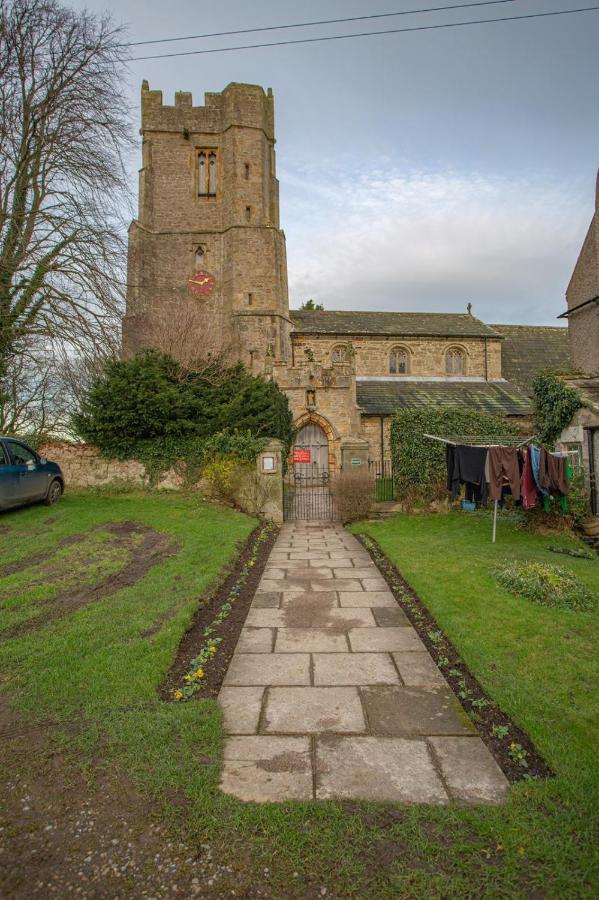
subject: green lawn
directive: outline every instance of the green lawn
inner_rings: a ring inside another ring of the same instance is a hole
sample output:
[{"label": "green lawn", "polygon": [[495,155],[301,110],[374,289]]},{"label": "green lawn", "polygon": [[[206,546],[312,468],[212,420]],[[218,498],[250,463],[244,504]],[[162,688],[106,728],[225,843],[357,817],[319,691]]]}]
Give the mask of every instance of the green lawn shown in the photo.
[{"label": "green lawn", "polygon": [[585,883],[590,893],[593,837],[597,838],[599,788],[598,745],[599,626],[597,613],[581,613],[545,608],[512,595],[496,583],[490,569],[506,560],[536,560],[562,567],[577,575],[599,595],[599,560],[576,559],[547,551],[548,546],[577,546],[569,537],[532,535],[500,520],[496,545],[490,542],[490,519],[457,512],[443,516],[398,516],[386,521],[363,524],[355,530],[372,535],[423,600],[485,689],[529,735],[557,775],[555,781],[514,788],[512,801],[505,811],[483,811],[474,816],[478,832],[488,828],[504,846],[523,846],[527,861],[526,881],[547,895],[578,896]]},{"label": "green lawn", "polygon": [[[1,625],[32,621],[53,597],[78,583],[89,586],[120,568],[131,551],[112,540],[101,525],[134,520],[168,535],[177,545],[176,554],[157,563],[138,582],[29,634],[0,643],[0,687],[17,713],[77,722],[80,730],[49,735],[48,754],[58,748],[93,779],[97,768],[126,772],[139,789],[156,800],[160,814],[174,832],[197,844],[208,840],[222,861],[234,867],[239,895],[261,881],[268,867],[271,897],[319,897],[321,885],[335,898],[591,896],[591,831],[596,820],[597,776],[593,758],[593,690],[596,684],[596,618],[540,608],[515,599],[495,585],[487,571],[496,559],[539,557],[582,573],[599,590],[598,563],[549,554],[544,548],[553,541],[500,526],[498,545],[490,546],[488,521],[459,515],[444,517],[402,517],[364,527],[378,540],[435,615],[486,688],[533,738],[559,776],[553,782],[518,784],[505,808],[386,807],[380,804],[304,803],[263,806],[241,803],[218,792],[222,731],[217,705],[209,700],[179,704],[159,702],[156,692],[201,595],[205,593],[256,523],[233,511],[174,494],[108,496],[85,493],[67,496],[56,508],[33,507],[0,517],[0,568],[25,557],[42,555],[63,541],[57,555],[0,578]],[[64,544],[65,536],[89,531],[84,540]],[[184,807],[171,801],[173,789],[186,800]],[[144,630],[159,624],[154,634],[144,637]]]}]

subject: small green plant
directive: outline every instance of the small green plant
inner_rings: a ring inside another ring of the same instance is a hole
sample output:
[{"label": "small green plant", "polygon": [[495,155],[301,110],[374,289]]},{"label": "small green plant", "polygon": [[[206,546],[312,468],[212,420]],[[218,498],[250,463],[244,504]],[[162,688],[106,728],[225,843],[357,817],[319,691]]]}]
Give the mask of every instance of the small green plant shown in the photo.
[{"label": "small green plant", "polygon": [[599,597],[590,590],[577,576],[562,568],[543,563],[531,561],[522,563],[516,562],[507,562],[502,566],[491,570],[500,584],[516,596],[522,596],[543,606],[581,611],[589,611],[595,609],[599,602]]},{"label": "small green plant", "polygon": [[482,698],[477,699],[472,701],[472,706],[478,709],[482,709],[489,705],[487,700],[483,698]]},{"label": "small green plant", "polygon": [[502,725],[492,725],[492,735],[497,738],[502,739],[508,736],[509,732],[509,727]]},{"label": "small green plant", "polygon": [[428,636],[433,644],[439,644],[443,639],[443,633],[438,630],[434,631],[428,632]]},{"label": "small green plant", "polygon": [[523,748],[518,742],[511,742],[508,754],[513,761],[524,768],[528,768],[528,760],[527,762],[528,751]]},{"label": "small green plant", "polygon": [[449,658],[446,656],[441,656],[437,661],[437,665],[441,668],[443,668],[449,665]]}]

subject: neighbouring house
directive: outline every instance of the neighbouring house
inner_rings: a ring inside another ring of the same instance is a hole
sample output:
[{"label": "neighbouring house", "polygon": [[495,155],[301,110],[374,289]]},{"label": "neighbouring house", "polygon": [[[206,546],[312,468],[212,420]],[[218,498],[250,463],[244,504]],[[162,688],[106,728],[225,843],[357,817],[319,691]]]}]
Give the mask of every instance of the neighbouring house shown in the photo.
[{"label": "neighbouring house", "polygon": [[127,310],[123,325],[123,347],[125,355],[155,343],[158,334],[175,355],[191,344],[243,362],[251,371],[275,380],[288,396],[298,430],[297,449],[321,468],[333,470],[356,460],[384,461],[390,458],[390,421],[396,408],[432,403],[457,404],[516,418],[527,428],[532,414],[531,381],[540,368],[569,369],[567,329],[485,324],[469,311],[452,313],[289,310],[285,240],[280,224],[276,169],[273,95],[256,85],[231,83],[222,93],[206,93],[203,106],[193,106],[191,93],[176,93],[174,106],[163,105],[162,94],[143,83],[141,94],[142,167],[140,172],[138,217],[130,226]]},{"label": "neighbouring house", "polygon": [[598,172],[595,193],[595,211],[566,291],[567,309],[560,317],[568,320],[570,350],[573,369],[583,374],[599,376],[599,174]]}]

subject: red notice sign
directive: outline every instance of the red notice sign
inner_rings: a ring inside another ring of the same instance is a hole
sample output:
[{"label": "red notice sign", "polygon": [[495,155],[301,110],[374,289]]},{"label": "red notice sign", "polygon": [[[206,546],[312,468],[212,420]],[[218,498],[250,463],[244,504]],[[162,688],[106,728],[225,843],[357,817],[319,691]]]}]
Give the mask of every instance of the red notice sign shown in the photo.
[{"label": "red notice sign", "polygon": [[311,463],[311,450],[308,448],[293,448],[293,463]]}]

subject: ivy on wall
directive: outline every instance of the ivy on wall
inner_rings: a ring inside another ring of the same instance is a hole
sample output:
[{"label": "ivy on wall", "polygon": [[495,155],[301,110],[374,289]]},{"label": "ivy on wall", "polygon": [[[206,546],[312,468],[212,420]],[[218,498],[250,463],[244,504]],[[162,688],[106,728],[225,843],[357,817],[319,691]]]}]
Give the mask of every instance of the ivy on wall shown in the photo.
[{"label": "ivy on wall", "polygon": [[566,385],[558,375],[541,372],[534,378],[533,385],[535,408],[534,422],[536,436],[540,442],[553,447],[562,431],[569,426],[575,413],[583,406],[582,402],[576,390]]},{"label": "ivy on wall", "polygon": [[518,435],[518,428],[504,418],[462,407],[443,407],[432,404],[426,407],[401,409],[397,410],[391,423],[391,444],[395,483],[398,499],[413,502],[417,500],[427,502],[433,499],[446,496],[446,444],[423,437],[425,433],[441,436],[479,436],[490,439],[501,436]]}]

